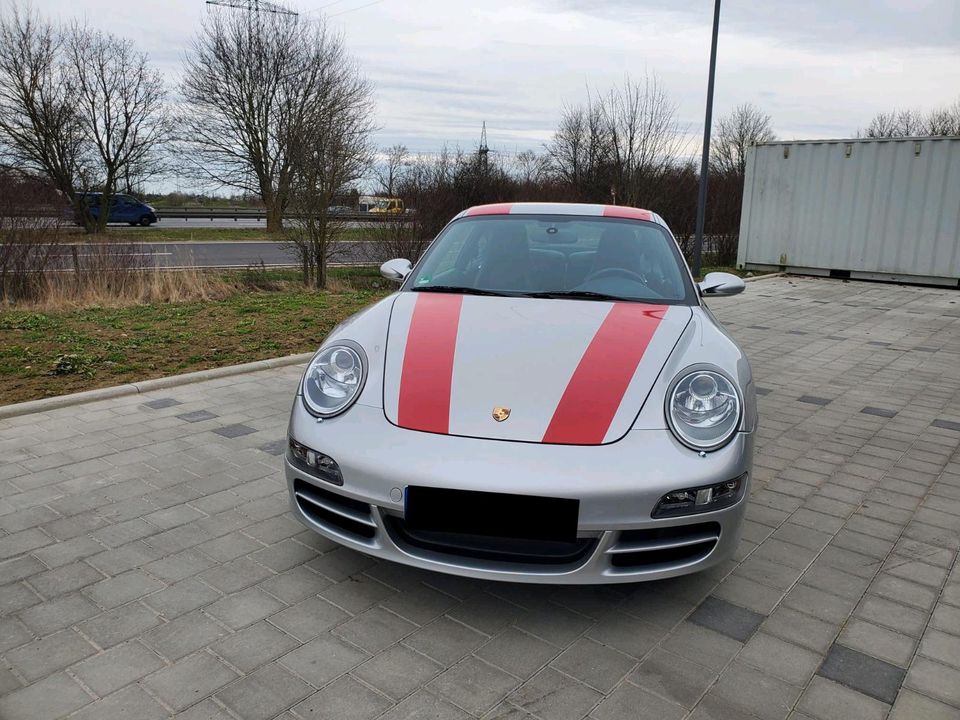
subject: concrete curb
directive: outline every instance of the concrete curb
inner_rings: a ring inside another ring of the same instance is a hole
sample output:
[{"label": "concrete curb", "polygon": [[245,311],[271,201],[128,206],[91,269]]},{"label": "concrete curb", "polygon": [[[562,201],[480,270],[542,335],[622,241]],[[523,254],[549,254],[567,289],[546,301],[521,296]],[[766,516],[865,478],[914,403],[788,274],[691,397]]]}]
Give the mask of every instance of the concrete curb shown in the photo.
[{"label": "concrete curb", "polygon": [[777,273],[772,273],[750,277],[742,278],[744,282],[748,282],[757,281],[786,276],[788,274],[784,272],[775,272]]},{"label": "concrete curb", "polygon": [[159,378],[26,402],[0,406],[0,419],[9,418],[129,395],[139,394],[208,380],[298,364],[307,362],[314,354],[314,352],[300,354],[270,359]]}]

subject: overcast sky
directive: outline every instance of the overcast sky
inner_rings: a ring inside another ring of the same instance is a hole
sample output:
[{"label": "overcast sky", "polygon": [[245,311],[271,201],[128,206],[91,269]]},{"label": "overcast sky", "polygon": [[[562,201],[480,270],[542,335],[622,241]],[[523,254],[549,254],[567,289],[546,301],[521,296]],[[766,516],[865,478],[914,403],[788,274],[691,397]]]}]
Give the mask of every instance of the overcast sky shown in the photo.
[{"label": "overcast sky", "polygon": [[[491,146],[505,153],[540,147],[550,138],[563,104],[581,102],[588,87],[603,90],[629,74],[657,73],[678,106],[680,121],[693,138],[702,132],[713,1],[705,0],[532,0],[525,2],[494,0],[291,0],[291,5],[310,18],[325,14],[330,25],[344,33],[346,44],[376,86],[378,144],[403,143],[416,151],[436,151],[446,143],[469,148],[476,145],[485,119]],[[850,137],[878,111],[899,107],[929,109],[960,98],[960,0],[724,0],[721,22],[715,113],[722,114],[741,102],[752,102],[768,112],[781,139]],[[114,0],[33,0],[36,8],[61,20],[81,15],[137,42],[175,84],[184,53],[206,7],[203,0],[141,0],[121,5]]]}]

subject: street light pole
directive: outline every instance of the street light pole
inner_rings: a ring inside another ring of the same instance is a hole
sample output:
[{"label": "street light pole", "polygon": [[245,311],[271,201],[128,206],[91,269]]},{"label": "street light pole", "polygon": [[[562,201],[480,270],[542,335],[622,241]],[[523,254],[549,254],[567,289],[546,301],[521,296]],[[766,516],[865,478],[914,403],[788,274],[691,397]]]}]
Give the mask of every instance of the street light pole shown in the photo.
[{"label": "street light pole", "polygon": [[721,0],[715,0],[711,49],[703,143],[701,169],[699,183],[698,202],[693,262],[693,274],[698,277],[701,271],[703,242],[709,166],[709,155],[711,134],[714,88],[719,23]]}]

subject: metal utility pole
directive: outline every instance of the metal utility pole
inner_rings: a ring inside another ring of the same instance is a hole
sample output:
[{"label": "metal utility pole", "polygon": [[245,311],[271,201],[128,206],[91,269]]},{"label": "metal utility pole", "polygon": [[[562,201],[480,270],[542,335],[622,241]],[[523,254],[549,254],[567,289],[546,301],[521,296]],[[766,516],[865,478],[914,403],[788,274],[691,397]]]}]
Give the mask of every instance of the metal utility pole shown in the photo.
[{"label": "metal utility pole", "polygon": [[715,0],[710,61],[708,81],[706,109],[701,168],[699,182],[698,202],[693,262],[693,275],[698,277],[701,271],[703,242],[709,166],[709,156],[711,132],[715,73],[721,0]]},{"label": "metal utility pole", "polygon": [[486,174],[488,167],[488,156],[490,151],[487,142],[487,134],[485,121],[483,121],[480,143],[478,149],[478,156],[480,169],[483,174]]},{"label": "metal utility pole", "polygon": [[283,6],[267,0],[206,0],[206,4],[226,7],[244,10],[251,13],[258,14],[261,12],[266,12],[278,14],[292,15],[296,16],[298,13]]}]

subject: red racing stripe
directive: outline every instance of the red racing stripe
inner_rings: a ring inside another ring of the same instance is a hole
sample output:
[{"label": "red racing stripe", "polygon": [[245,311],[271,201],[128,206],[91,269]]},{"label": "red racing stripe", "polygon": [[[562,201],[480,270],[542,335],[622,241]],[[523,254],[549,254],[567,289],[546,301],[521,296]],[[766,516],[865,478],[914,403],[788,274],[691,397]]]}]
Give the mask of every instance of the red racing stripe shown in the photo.
[{"label": "red racing stripe", "polygon": [[603,217],[611,217],[629,219],[634,219],[650,221],[653,217],[652,213],[647,210],[623,206],[604,206]]},{"label": "red racing stripe", "polygon": [[512,206],[512,203],[501,203],[499,204],[491,204],[472,207],[466,212],[466,216],[491,215],[510,214]]},{"label": "red racing stripe", "polygon": [[455,349],[463,296],[455,294],[435,294],[423,293],[418,295],[411,320],[403,359],[398,408],[398,424],[405,428],[447,434],[449,427],[450,402]]},{"label": "red racing stripe", "polygon": [[615,303],[611,309],[584,353],[563,394],[542,441],[546,443],[593,445],[602,443],[630,382],[651,339],[666,311],[666,307],[636,303]]}]

